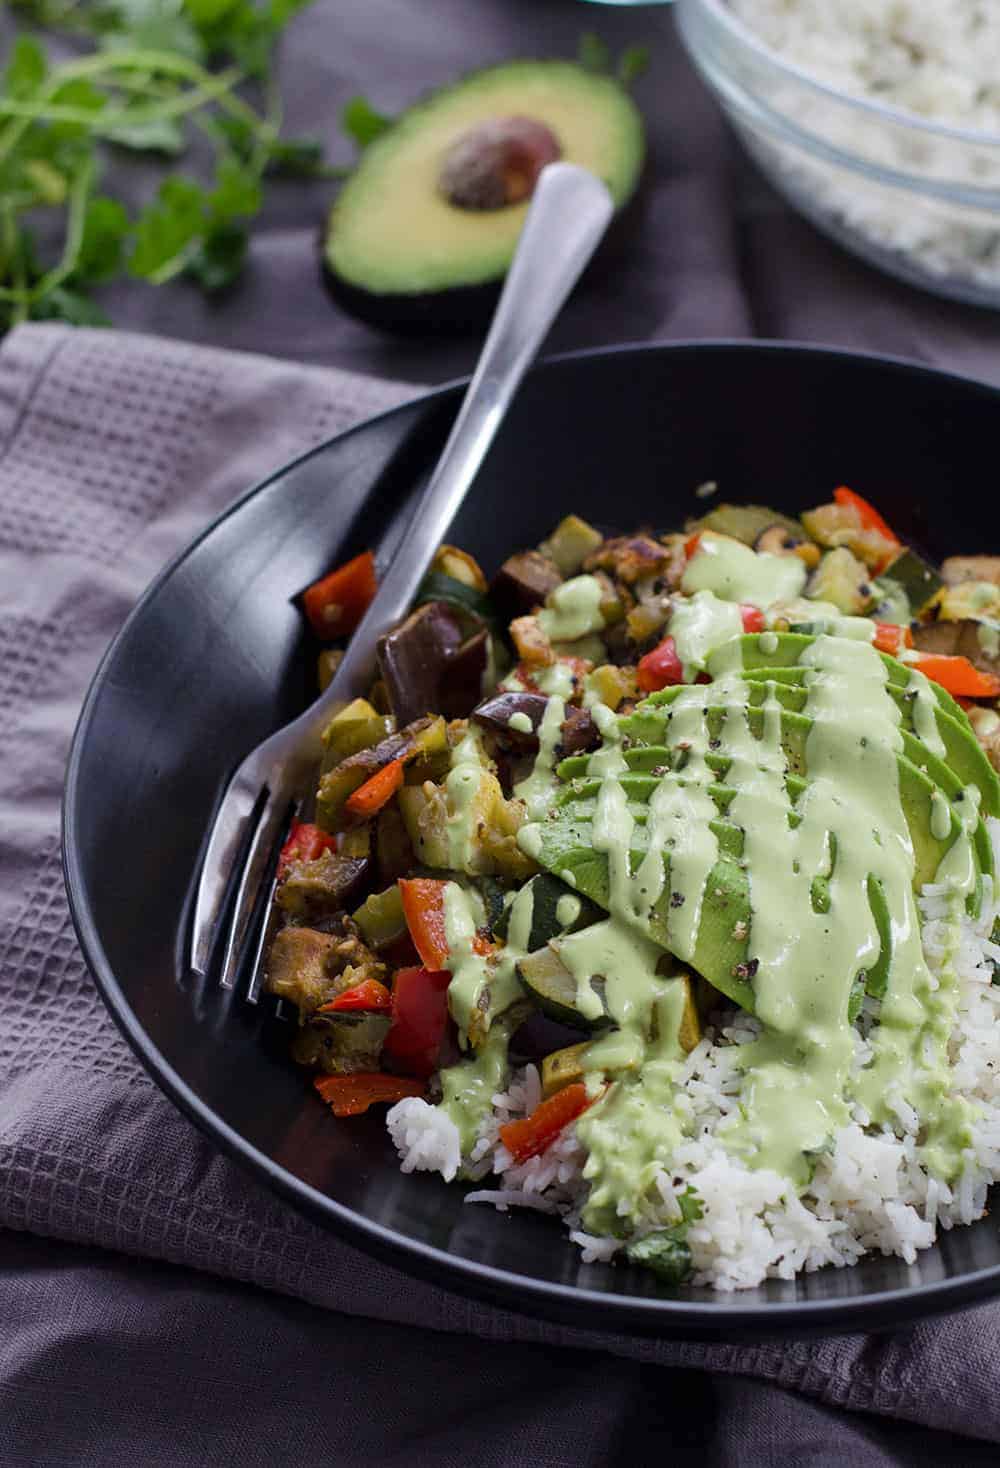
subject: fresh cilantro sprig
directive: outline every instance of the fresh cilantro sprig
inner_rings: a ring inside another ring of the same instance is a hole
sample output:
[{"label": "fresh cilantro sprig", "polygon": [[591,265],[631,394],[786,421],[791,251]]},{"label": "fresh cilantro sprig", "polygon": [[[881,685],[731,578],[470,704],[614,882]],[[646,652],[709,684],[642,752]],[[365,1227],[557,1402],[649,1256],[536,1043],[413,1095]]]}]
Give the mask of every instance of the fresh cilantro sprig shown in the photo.
[{"label": "fresh cilantro sprig", "polygon": [[[158,284],[185,275],[212,292],[234,281],[246,257],[249,224],[261,208],[265,176],[278,172],[300,177],[330,177],[319,142],[281,136],[281,101],[273,74],[273,48],[288,21],[310,0],[14,0],[25,21],[86,38],[94,49],[67,60],[54,60],[36,36],[19,34],[0,78],[0,329],[28,319],[57,319],[90,324],[104,321],[92,290],[123,273]],[[115,148],[156,155],[172,166],[197,134],[209,138],[214,156],[211,182],[170,169],[151,200],[134,216],[99,184],[107,154]]]}]

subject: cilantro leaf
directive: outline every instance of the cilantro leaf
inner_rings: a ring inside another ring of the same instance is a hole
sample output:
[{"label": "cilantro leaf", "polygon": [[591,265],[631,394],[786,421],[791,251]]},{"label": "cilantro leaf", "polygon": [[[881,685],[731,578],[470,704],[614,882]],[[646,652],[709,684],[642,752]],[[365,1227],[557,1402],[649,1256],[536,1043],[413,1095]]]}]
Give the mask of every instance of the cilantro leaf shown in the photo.
[{"label": "cilantro leaf", "polygon": [[323,178],[335,176],[340,171],[332,169],[325,163],[324,148],[321,140],[309,138],[287,138],[275,140],[269,147],[267,165],[269,171],[291,177],[312,178]]},{"label": "cilantro leaf", "polygon": [[123,254],[124,242],[129,230],[129,218],[126,210],[118,201],[104,196],[98,196],[89,200],[84,217],[81,245],[72,277],[76,283],[99,284],[111,279],[120,271]]},{"label": "cilantro leaf", "polygon": [[220,160],[216,174],[215,189],[208,197],[207,201],[214,215],[220,219],[228,219],[238,216],[251,216],[259,210],[261,203],[261,189],[256,175],[245,168],[235,159],[231,157]]},{"label": "cilantro leaf", "polygon": [[12,99],[23,100],[35,93],[46,78],[48,68],[43,50],[33,38],[21,34],[15,41],[10,60],[2,76],[3,91]]},{"label": "cilantro leaf", "polygon": [[30,315],[33,320],[55,320],[78,326],[109,326],[110,322],[106,314],[84,293],[64,285],[56,287],[32,305]]},{"label": "cilantro leaf", "polygon": [[650,52],[649,47],[641,45],[632,45],[625,50],[618,59],[616,71],[618,79],[624,87],[629,87],[647,71],[650,61]]},{"label": "cilantro leaf", "polygon": [[630,1261],[652,1271],[663,1282],[670,1285],[682,1284],[689,1276],[692,1266],[690,1250],[682,1232],[683,1225],[653,1232],[627,1246],[626,1255]]},{"label": "cilantro leaf", "polygon": [[359,95],[352,98],[345,104],[340,115],[340,124],[343,131],[362,149],[367,146],[391,126],[392,119],[374,109],[365,97]]},{"label": "cilantro leaf", "polygon": [[128,271],[135,276],[153,278],[167,266],[172,265],[199,236],[203,229],[205,192],[195,182],[180,176],[166,178],[160,186],[155,199],[141,213],[136,223],[134,248],[128,262]]},{"label": "cilantro leaf", "polygon": [[162,117],[141,119],[134,121],[125,121],[105,130],[104,135],[110,142],[137,151],[152,151],[175,156],[184,150],[185,142],[183,131],[175,119]]},{"label": "cilantro leaf", "polygon": [[217,292],[232,284],[241,272],[247,254],[248,238],[246,229],[229,221],[223,221],[212,227],[187,264],[186,271],[208,292]]},{"label": "cilantro leaf", "polygon": [[611,52],[606,43],[594,32],[585,32],[579,37],[577,58],[580,65],[588,70],[596,72],[608,72],[611,67]]}]

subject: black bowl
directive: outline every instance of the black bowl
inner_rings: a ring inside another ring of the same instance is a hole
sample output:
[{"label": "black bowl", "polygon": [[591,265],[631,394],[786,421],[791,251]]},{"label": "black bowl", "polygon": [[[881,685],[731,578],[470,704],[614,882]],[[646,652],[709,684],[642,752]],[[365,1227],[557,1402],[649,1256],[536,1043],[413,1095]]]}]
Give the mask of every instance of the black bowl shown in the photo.
[{"label": "black bowl", "polygon": [[[666,1293],[642,1270],[586,1264],[552,1219],[463,1205],[463,1190],[425,1175],[402,1176],[379,1115],[338,1123],[319,1105],[260,1012],[190,976],[184,963],[194,875],[204,834],[228,774],[251,747],[302,709],[313,693],[313,659],[293,598],[333,563],[369,544],[389,554],[454,415],[461,389],[449,386],[364,424],[305,456],[244,497],[162,573],[142,599],[104,660],[87,697],[73,744],[65,801],[65,865],[71,904],[83,948],[113,1016],[157,1082],[218,1144],[298,1206],[355,1243],[442,1284],[534,1313],[617,1330],[723,1335],[871,1328],[974,1301],[1000,1289],[1000,1237],[991,1219],[951,1232],[912,1266],[879,1257],[730,1296],[692,1287]],[[713,478],[724,496],[796,511],[826,499],[844,481],[874,501],[899,532],[941,554],[988,549],[999,541],[998,509],[986,492],[1000,418],[1000,391],[897,361],[783,345],[703,344],[604,351],[552,360],[531,373],[450,536],[493,568],[512,549],[537,542],[568,509],[605,524],[674,526],[703,506],[693,491]]]}]

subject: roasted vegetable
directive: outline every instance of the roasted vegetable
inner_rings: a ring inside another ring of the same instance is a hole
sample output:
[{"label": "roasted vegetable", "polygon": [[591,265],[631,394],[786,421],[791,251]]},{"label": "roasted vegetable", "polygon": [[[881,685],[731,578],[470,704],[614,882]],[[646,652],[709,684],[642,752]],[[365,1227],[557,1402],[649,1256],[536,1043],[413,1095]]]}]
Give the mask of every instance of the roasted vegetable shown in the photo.
[{"label": "roasted vegetable", "polygon": [[291,860],[276,887],[275,902],[285,913],[303,923],[313,923],[342,911],[360,887],[368,874],[369,863],[367,858],[355,859],[330,850],[311,860]]},{"label": "roasted vegetable", "polygon": [[919,615],[943,585],[942,578],[934,568],[910,547],[905,547],[896,554],[885,567],[881,575],[901,588],[907,599],[912,615]]},{"label": "roasted vegetable", "polygon": [[374,558],[371,552],[366,551],[308,588],[303,594],[303,605],[313,630],[320,639],[333,640],[350,635],[357,626],[374,596],[377,588]]},{"label": "roasted vegetable", "polygon": [[827,552],[806,587],[806,597],[831,603],[846,615],[861,615],[873,600],[873,590],[866,565],[843,546]]},{"label": "roasted vegetable", "polygon": [[913,664],[919,671],[957,698],[988,699],[993,700],[1000,696],[1000,676],[979,670],[967,657],[925,653]]},{"label": "roasted vegetable", "polygon": [[922,652],[940,655],[965,657],[980,671],[992,674],[1000,673],[1000,627],[966,618],[961,620],[944,620],[912,627],[913,645]]},{"label": "roasted vegetable", "polygon": [[[376,821],[375,836],[375,858],[379,881],[386,884],[395,882],[399,877],[407,875],[415,864],[415,857],[402,813],[396,801],[380,810]],[[421,761],[417,761],[411,768],[415,768]]]},{"label": "roasted vegetable", "polygon": [[471,714],[471,720],[501,738],[506,745],[522,753],[529,753],[538,750],[538,732],[549,698],[539,693],[508,691],[495,694],[478,705]]},{"label": "roasted vegetable", "polygon": [[364,699],[355,699],[330,720],[323,732],[324,757],[323,770],[328,769],[360,750],[378,743],[394,731],[394,723],[384,715],[379,715],[371,703]]},{"label": "roasted vegetable", "polygon": [[552,665],[556,659],[555,651],[549,638],[534,615],[525,615],[515,619],[510,623],[509,632],[519,658],[530,674],[535,669]]},{"label": "roasted vegetable", "polygon": [[287,872],[293,862],[311,861],[320,856],[323,851],[336,851],[336,837],[324,831],[314,824],[293,821],[287,838],[281,849],[277,866],[276,876],[280,880]]},{"label": "roasted vegetable", "polygon": [[818,546],[807,538],[801,531],[792,531],[785,524],[776,523],[768,526],[759,534],[753,543],[753,549],[759,553],[779,555],[795,555],[811,568],[816,568],[820,559],[820,551]]},{"label": "roasted vegetable", "polygon": [[765,506],[720,503],[704,516],[686,523],[686,535],[708,530],[731,537],[751,546],[763,532],[775,526],[783,526],[790,536],[802,538],[803,529],[800,522]]},{"label": "roasted vegetable", "polygon": [[1000,623],[1000,585],[981,581],[965,581],[953,586],[943,586],[934,602],[933,612],[941,620],[959,620],[968,618],[978,622]]},{"label": "roasted vegetable", "polygon": [[[439,716],[419,719],[371,746],[358,750],[321,775],[317,796],[317,820],[325,830],[338,831],[347,819],[349,798],[377,773],[397,761],[409,762],[423,756],[435,749],[444,749],[446,744],[446,726],[443,718]],[[379,807],[375,804],[370,813],[374,814]]]},{"label": "roasted vegetable", "polygon": [[585,1111],[596,1097],[589,1097],[585,1084],[577,1082],[565,1087],[541,1103],[529,1117],[508,1123],[500,1128],[501,1140],[515,1162],[522,1163],[544,1152],[559,1136],[565,1128]]},{"label": "roasted vegetable", "polygon": [[389,1015],[360,1011],[317,1013],[297,1031],[292,1043],[292,1058],[301,1065],[321,1069],[325,1074],[343,1075],[377,1070],[384,1041],[390,1026]]},{"label": "roasted vegetable", "polygon": [[475,558],[463,549],[447,544],[442,544],[434,556],[431,568],[432,573],[440,573],[484,595],[488,589],[485,575]]},{"label": "roasted vegetable", "polygon": [[529,613],[544,603],[548,594],[563,582],[563,575],[555,563],[539,551],[528,550],[509,557],[502,565],[491,586],[491,598],[501,615],[508,621],[524,613]]},{"label": "roasted vegetable", "polygon": [[351,931],[335,933],[294,926],[281,929],[273,940],[268,959],[267,989],[270,993],[296,1004],[303,1019],[348,988],[366,978],[385,979],[385,969]]},{"label": "roasted vegetable", "polygon": [[449,604],[458,614],[461,621],[471,627],[496,621],[496,611],[490,599],[482,592],[465,582],[439,571],[431,571],[426,575],[419,588],[414,605],[419,606],[425,603],[438,602]]},{"label": "roasted vegetable", "polygon": [[618,709],[623,702],[634,699],[638,696],[638,687],[634,670],[627,667],[619,667],[612,664],[603,664],[593,669],[586,680],[588,690],[593,690],[602,703],[613,710]]},{"label": "roasted vegetable", "polygon": [[[967,711],[969,719],[977,738],[994,768],[1000,770],[1000,716],[995,709],[978,706],[973,706]],[[993,942],[998,940],[994,935]]]},{"label": "roasted vegetable", "polygon": [[333,1000],[321,1007],[319,1013],[364,1012],[372,1012],[383,1013],[388,1012],[391,1006],[391,997],[389,989],[379,981],[371,978],[362,980],[346,989]]},{"label": "roasted vegetable", "polygon": [[585,1073],[583,1060],[591,1041],[584,1041],[551,1053],[542,1060],[541,1076],[543,1096],[548,1098],[566,1086],[584,1079]]},{"label": "roasted vegetable", "polygon": [[346,1117],[365,1113],[372,1104],[397,1102],[405,1098],[422,1096],[426,1088],[422,1081],[376,1072],[357,1074],[329,1076],[315,1079],[315,1088],[322,1100],[328,1104],[336,1117]]},{"label": "roasted vegetable", "polygon": [[395,943],[406,933],[407,929],[401,893],[397,882],[380,893],[371,893],[351,916],[367,946],[376,951],[390,946]]},{"label": "roasted vegetable", "polygon": [[419,786],[406,786],[399,792],[398,800],[417,859],[426,866],[463,871],[471,875],[492,874],[519,880],[531,875],[537,867],[517,846],[516,834],[525,817],[523,803],[505,799],[496,775],[485,767],[478,773],[475,795],[457,806],[444,787],[427,782]]},{"label": "roasted vegetable", "polygon": [[[539,1007],[548,1017],[573,1028],[594,1031],[607,1028],[611,1022],[605,1010],[594,1019],[582,1014],[577,1005],[578,984],[576,978],[565,966],[554,949],[547,945],[525,956],[517,967],[522,980]],[[603,1003],[603,979],[595,978],[591,980],[591,987]]]},{"label": "roasted vegetable", "polygon": [[385,1041],[385,1054],[395,1067],[405,1073],[422,1077],[431,1075],[437,1067],[440,1050],[448,1025],[447,991],[452,975],[446,970],[435,971],[414,967],[400,970],[396,973],[392,995],[391,1026]]},{"label": "roasted vegetable", "polygon": [[965,581],[974,581],[989,582],[1000,586],[1000,557],[994,556],[973,555],[951,557],[944,560],[941,571],[944,582],[948,585],[955,585]]},{"label": "roasted vegetable", "polygon": [[833,549],[846,548],[873,573],[882,573],[897,551],[900,543],[893,536],[890,540],[877,529],[865,523],[855,504],[840,502],[821,506],[803,513],[802,522],[810,536],[821,545]]},{"label": "roasted vegetable", "polygon": [[[528,884],[531,892],[531,926],[527,946],[532,953],[543,948],[552,939],[597,921],[604,915],[601,909],[550,873],[543,872],[531,878]],[[510,910],[508,906],[494,928],[497,936],[507,940]]]},{"label": "roasted vegetable", "polygon": [[[397,719],[403,725],[430,713],[444,713],[450,716],[448,690],[450,665],[464,645],[467,660],[469,652],[460,618],[454,609],[439,600],[422,605],[399,626],[380,640],[378,646],[379,666]],[[468,662],[456,669],[459,681],[468,682]],[[485,669],[486,653],[484,642],[475,656]],[[485,638],[485,628],[480,635]]]},{"label": "roasted vegetable", "polygon": [[670,559],[670,548],[651,536],[641,534],[633,536],[624,536],[607,539],[588,556],[584,563],[584,571],[605,571],[629,586],[644,578],[654,578],[665,569]]},{"label": "roasted vegetable", "polygon": [[343,649],[329,648],[324,648],[320,653],[317,660],[317,680],[320,693],[324,692],[332,680],[333,676],[343,659],[344,653]]},{"label": "roasted vegetable", "polygon": [[539,551],[556,565],[565,578],[578,573],[587,557],[601,544],[603,538],[600,532],[576,515],[572,514],[562,520],[548,539],[539,546]]},{"label": "roasted vegetable", "polygon": [[346,799],[346,813],[359,819],[368,819],[374,817],[388,802],[403,783],[403,760],[397,757],[373,774],[356,790]]}]

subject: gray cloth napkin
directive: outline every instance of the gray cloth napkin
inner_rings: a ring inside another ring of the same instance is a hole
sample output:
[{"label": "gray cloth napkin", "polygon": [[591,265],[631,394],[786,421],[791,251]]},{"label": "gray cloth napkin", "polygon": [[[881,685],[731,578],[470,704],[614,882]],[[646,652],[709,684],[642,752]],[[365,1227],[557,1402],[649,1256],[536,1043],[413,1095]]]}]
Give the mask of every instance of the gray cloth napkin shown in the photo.
[{"label": "gray cloth napkin", "polygon": [[278,1291],[346,1313],[505,1342],[596,1349],[644,1362],[754,1376],[812,1395],[830,1405],[873,1411],[1000,1442],[1000,1395],[983,1389],[998,1376],[1000,1307],[986,1306],[891,1335],[749,1346],[642,1339],[552,1325],[457,1297],[369,1259],[300,1218],[216,1152],[145,1076],[104,1010],[74,941],[59,866],[59,802],[70,735],[87,681],[132,602],[161,564],[237,493],[289,458],[355,421],[410,395],[407,385],[122,334],[33,326],[16,330],[0,347],[0,1226],[183,1264]]}]

